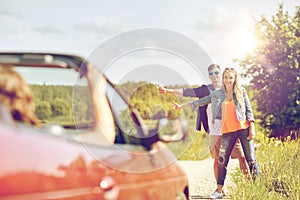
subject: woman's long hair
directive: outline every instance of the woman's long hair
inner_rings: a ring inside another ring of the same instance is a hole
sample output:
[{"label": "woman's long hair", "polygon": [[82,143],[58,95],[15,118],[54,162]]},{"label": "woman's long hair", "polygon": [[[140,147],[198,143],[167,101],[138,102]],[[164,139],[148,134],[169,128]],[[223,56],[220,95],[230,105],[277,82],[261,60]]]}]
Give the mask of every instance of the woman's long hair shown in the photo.
[{"label": "woman's long hair", "polygon": [[[222,76],[222,77],[224,81],[224,76],[226,72],[233,72],[235,77],[235,79],[233,85],[233,90],[236,96],[238,102],[241,107],[244,107],[245,105],[244,103],[243,92],[242,88],[239,85],[239,83],[237,71],[233,68],[225,68],[225,69]],[[226,91],[226,88],[224,83],[223,81],[223,86],[225,89]]]},{"label": "woman's long hair", "polygon": [[0,103],[4,105],[8,110],[11,114],[12,118],[16,121],[22,122],[28,124],[39,125],[39,121],[35,114],[35,105],[31,91],[27,84],[19,74],[10,67],[6,67],[0,66]]}]

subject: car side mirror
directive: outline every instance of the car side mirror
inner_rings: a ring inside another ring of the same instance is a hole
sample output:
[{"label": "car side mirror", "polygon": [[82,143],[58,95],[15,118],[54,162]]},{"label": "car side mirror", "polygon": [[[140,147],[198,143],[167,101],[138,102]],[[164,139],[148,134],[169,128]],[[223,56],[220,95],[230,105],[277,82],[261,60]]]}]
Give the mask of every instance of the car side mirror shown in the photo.
[{"label": "car side mirror", "polygon": [[171,119],[163,118],[158,121],[157,130],[159,139],[164,142],[168,143],[170,142],[185,141],[188,135],[188,124],[186,120],[181,118]]},{"label": "car side mirror", "polygon": [[158,121],[156,128],[149,130],[148,135],[145,137],[139,138],[140,144],[146,148],[147,149],[151,149],[152,144],[158,141],[161,141],[167,143],[182,141],[185,141],[188,135],[188,124],[186,120],[178,118],[174,119],[171,119],[163,118]]}]

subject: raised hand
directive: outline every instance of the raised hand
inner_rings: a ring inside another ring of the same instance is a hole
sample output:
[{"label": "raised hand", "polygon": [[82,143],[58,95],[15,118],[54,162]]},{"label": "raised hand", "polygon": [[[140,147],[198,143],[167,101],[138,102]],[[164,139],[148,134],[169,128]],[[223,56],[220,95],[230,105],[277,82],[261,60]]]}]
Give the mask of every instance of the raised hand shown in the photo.
[{"label": "raised hand", "polygon": [[173,102],[173,107],[172,105],[173,109],[178,110],[182,108],[183,107],[179,104],[175,102]]},{"label": "raised hand", "polygon": [[159,92],[159,93],[164,94],[168,93],[167,92],[167,89],[159,85],[158,84],[157,88]]}]

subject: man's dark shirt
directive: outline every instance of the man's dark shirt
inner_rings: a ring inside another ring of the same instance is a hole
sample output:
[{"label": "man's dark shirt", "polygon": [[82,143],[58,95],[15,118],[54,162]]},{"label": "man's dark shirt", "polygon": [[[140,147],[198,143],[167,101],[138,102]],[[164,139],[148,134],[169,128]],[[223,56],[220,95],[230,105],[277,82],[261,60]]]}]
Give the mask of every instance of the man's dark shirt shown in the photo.
[{"label": "man's dark shirt", "polygon": [[[209,84],[211,85],[203,85],[197,88],[184,88],[183,91],[183,96],[188,97],[198,97],[199,99],[206,96],[210,94],[210,91],[213,91],[214,89],[213,85]],[[206,109],[207,111],[207,105],[203,106],[199,106],[198,108],[198,111],[196,125],[196,130],[201,130],[201,123],[202,123],[204,130],[208,133],[209,131],[207,114]]]}]

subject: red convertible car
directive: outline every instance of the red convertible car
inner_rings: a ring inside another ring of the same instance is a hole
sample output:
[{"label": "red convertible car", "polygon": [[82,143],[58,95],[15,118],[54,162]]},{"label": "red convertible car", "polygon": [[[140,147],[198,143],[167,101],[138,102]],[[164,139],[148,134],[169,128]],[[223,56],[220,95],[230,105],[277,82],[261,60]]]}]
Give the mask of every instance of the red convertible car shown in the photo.
[{"label": "red convertible car", "polygon": [[37,117],[41,120],[41,125],[37,127],[14,122],[4,106],[0,105],[0,200],[69,199],[137,200],[144,199],[162,200],[189,199],[189,187],[186,174],[176,161],[176,157],[166,146],[163,142],[182,142],[187,129],[183,126],[175,131],[170,125],[172,121],[168,119],[159,119],[154,127],[148,127],[138,113],[127,102],[126,98],[118,92],[115,85],[108,80],[104,89],[114,121],[116,134],[115,142],[111,144],[102,142],[100,134],[94,131],[95,121],[93,114],[96,109],[92,101],[84,71],[90,63],[80,56],[50,53],[17,53],[1,52],[0,57],[0,67],[13,67],[27,82],[34,93]]}]

